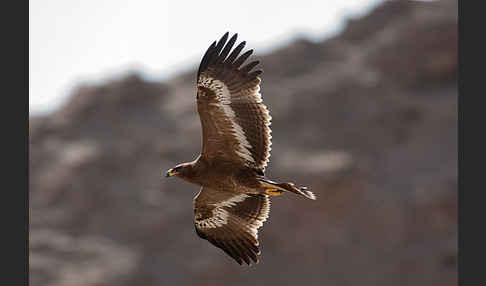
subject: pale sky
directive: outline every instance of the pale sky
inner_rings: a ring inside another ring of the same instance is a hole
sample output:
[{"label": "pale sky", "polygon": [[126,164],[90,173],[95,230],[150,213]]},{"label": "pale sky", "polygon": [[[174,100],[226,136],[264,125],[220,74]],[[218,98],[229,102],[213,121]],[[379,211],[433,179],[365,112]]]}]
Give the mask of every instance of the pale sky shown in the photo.
[{"label": "pale sky", "polygon": [[239,34],[238,41],[247,41],[246,49],[254,48],[257,54],[270,51],[290,41],[298,35],[304,35],[313,40],[321,40],[343,29],[345,17],[362,15],[384,0],[355,0],[325,1],[321,0],[277,1],[248,0],[242,1],[195,1],[177,0],[169,1],[83,0],[29,0],[29,109],[31,115],[47,113],[59,107],[68,97],[75,86],[81,82],[98,82],[116,77],[131,70],[140,71],[146,79],[163,80],[196,66],[207,48],[213,41],[218,39],[227,31]]}]

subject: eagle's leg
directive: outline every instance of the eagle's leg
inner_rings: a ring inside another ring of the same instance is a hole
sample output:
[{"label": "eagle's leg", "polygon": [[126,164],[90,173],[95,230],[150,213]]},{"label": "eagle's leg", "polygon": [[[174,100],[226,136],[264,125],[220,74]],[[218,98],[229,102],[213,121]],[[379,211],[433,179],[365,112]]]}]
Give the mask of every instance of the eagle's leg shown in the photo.
[{"label": "eagle's leg", "polygon": [[314,194],[312,192],[308,191],[306,187],[296,187],[295,184],[290,182],[286,183],[279,183],[275,182],[265,179],[261,178],[260,181],[265,188],[265,193],[269,195],[275,196],[280,195],[284,192],[291,192],[296,194],[301,195],[307,198],[314,200],[316,199]]},{"label": "eagle's leg", "polygon": [[277,189],[273,188],[267,188],[265,191],[265,193],[268,195],[275,196],[279,196],[285,191]]}]

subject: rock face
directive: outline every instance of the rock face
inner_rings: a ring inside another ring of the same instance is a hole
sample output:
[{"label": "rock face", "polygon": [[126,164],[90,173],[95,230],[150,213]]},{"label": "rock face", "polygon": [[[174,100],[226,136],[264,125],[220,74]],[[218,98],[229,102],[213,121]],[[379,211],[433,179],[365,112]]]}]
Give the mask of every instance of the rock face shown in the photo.
[{"label": "rock face", "polygon": [[196,236],[193,225],[192,199],[198,188],[178,180],[162,178],[161,172],[180,162],[192,160],[199,154],[201,130],[194,102],[195,71],[162,83],[147,82],[135,75],[98,85],[79,87],[65,106],[50,116],[30,118],[30,285],[362,285],[457,285],[457,2],[442,0],[433,2],[387,1],[363,18],[350,20],[342,34],[318,43],[302,39],[267,55],[256,55],[262,62],[263,73],[262,93],[272,115],[273,148],[267,176],[274,179],[291,180],[310,187],[319,198],[313,202],[290,194],[272,199],[272,213],[260,233],[262,252],[260,264],[247,268],[237,265],[220,250]]}]

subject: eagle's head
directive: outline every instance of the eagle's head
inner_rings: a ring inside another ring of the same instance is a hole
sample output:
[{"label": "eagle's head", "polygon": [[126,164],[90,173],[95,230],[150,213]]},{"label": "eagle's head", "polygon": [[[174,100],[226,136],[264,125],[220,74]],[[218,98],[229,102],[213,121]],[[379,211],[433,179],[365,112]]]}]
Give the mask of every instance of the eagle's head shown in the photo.
[{"label": "eagle's head", "polygon": [[167,171],[165,175],[166,177],[170,177],[175,176],[182,178],[186,177],[188,174],[192,169],[192,164],[190,163],[183,163],[175,166],[175,167],[168,170]]}]

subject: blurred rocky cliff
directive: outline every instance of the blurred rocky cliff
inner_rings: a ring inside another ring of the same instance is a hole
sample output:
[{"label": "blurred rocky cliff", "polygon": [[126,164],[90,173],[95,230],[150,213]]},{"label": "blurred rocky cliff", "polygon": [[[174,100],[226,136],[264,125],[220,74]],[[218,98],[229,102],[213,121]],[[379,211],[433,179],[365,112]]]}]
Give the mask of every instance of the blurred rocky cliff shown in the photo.
[{"label": "blurred rocky cliff", "polygon": [[264,70],[262,88],[263,97],[272,114],[273,148],[267,176],[274,179],[289,180],[309,186],[318,196],[318,201],[310,201],[290,194],[272,199],[272,213],[260,232],[261,262],[249,268],[239,266],[222,252],[196,236],[193,225],[192,199],[200,188],[176,179],[166,179],[160,174],[177,163],[194,159],[200,152],[200,125],[195,106],[195,70],[166,82],[147,82],[135,74],[98,85],[79,86],[67,104],[52,115],[30,118],[30,285],[121,285],[396,285],[457,285],[457,2],[442,0],[433,2],[386,1],[361,19],[350,19],[342,34],[317,43],[302,39],[269,54],[256,56]]}]

